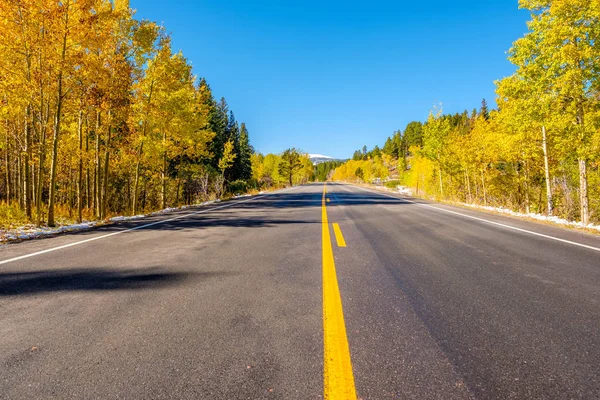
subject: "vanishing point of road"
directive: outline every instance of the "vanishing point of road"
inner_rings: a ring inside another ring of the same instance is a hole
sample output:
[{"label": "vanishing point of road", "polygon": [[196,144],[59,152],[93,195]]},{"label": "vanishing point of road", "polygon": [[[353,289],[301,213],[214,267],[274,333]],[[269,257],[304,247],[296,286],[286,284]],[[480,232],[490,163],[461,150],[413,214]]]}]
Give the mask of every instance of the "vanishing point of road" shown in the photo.
[{"label": "vanishing point of road", "polygon": [[600,391],[600,237],[541,224],[337,184],[312,184],[95,229],[86,232],[6,245],[0,248],[0,399],[526,399],[599,399]]}]

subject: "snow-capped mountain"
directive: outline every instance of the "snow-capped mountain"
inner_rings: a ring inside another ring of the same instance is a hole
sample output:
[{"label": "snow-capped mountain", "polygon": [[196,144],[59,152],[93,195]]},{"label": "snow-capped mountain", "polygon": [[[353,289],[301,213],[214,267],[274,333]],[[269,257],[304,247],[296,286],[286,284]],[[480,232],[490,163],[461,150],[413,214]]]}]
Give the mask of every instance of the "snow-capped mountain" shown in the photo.
[{"label": "snow-capped mountain", "polygon": [[313,163],[315,165],[326,162],[333,161],[338,161],[337,159],[327,156],[320,154],[308,154],[308,155],[310,159]]}]

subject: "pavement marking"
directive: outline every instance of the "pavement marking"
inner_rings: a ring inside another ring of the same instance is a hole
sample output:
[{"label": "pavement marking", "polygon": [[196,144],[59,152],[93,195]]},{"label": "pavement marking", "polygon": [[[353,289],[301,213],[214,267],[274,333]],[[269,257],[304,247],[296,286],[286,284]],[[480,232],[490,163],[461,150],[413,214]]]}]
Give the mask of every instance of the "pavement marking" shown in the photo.
[{"label": "pavement marking", "polygon": [[322,218],[323,296],[324,359],[324,400],[356,400],[356,394],[349,347],[344,320],[342,302],[337,279],[326,206],[326,190],[324,184],[322,203]]},{"label": "pavement marking", "polygon": [[378,194],[423,207],[461,216],[467,218],[493,225],[540,237],[560,242],[567,244],[584,248],[595,251],[600,252],[600,248],[552,236],[512,226],[478,217],[473,216],[466,214],[429,205],[394,196],[384,193],[374,191],[357,186],[354,186],[369,192]]},{"label": "pavement marking", "polygon": [[333,227],[338,247],[346,247],[346,243],[339,225],[338,223],[333,223]]},{"label": "pavement marking", "polygon": [[0,265],[1,265],[28,258],[63,249],[98,240],[106,238],[124,233],[141,229],[157,225],[187,217],[229,207],[239,204],[255,200],[266,196],[262,195],[245,200],[238,201],[219,206],[190,213],[179,215],[175,217],[166,219],[143,225],[107,234],[71,243],[20,256],[0,261]]}]

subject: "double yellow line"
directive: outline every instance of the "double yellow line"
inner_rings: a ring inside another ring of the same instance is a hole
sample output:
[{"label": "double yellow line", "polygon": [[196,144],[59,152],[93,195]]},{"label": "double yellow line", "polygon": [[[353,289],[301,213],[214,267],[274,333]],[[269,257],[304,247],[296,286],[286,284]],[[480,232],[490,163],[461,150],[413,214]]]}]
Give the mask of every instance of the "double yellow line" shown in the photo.
[{"label": "double yellow line", "polygon": [[356,394],[350,354],[343,314],[342,302],[338,284],[333,253],[326,206],[327,202],[325,185],[324,184],[322,203],[322,225],[323,307],[324,351],[324,398],[330,400],[356,400]]}]

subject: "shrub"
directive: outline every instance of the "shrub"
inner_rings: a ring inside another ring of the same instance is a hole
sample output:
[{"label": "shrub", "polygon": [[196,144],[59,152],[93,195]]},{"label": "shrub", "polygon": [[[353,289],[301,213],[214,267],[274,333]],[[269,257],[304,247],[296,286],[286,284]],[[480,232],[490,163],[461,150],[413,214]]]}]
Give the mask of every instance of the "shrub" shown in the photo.
[{"label": "shrub", "polygon": [[385,187],[392,189],[394,189],[401,184],[399,180],[392,180],[390,181],[385,182]]},{"label": "shrub", "polygon": [[243,194],[247,192],[249,188],[249,186],[247,182],[242,180],[238,180],[236,181],[230,182],[228,185],[227,192],[234,195]]}]

